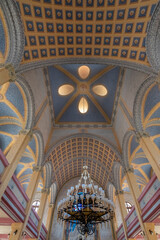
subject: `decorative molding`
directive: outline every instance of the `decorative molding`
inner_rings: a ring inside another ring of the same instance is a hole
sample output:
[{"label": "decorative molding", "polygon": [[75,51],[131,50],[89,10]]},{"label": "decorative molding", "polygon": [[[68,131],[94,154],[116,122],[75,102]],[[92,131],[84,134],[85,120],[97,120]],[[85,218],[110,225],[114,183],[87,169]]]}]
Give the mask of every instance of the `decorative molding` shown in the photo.
[{"label": "decorative molding", "polygon": [[0,6],[2,10],[7,24],[9,37],[10,46],[9,49],[9,53],[7,57],[6,63],[10,63],[17,69],[20,63],[23,56],[24,48],[25,44],[25,40],[23,24],[22,25],[21,16],[18,7],[18,6],[15,0],[7,0],[3,1],[0,1]]},{"label": "decorative molding", "polygon": [[116,196],[120,194],[124,194],[124,191],[122,190],[116,190],[115,194]]},{"label": "decorative molding", "polygon": [[40,130],[34,129],[33,132],[33,134],[36,138],[38,142],[38,156],[37,163],[37,167],[39,167],[43,166],[44,162],[44,141],[43,136]]},{"label": "decorative molding", "polygon": [[142,121],[141,111],[142,103],[143,99],[148,88],[153,84],[155,84],[155,82],[156,78],[154,77],[148,77],[141,85],[139,88],[135,97],[135,99],[133,107],[133,116],[135,127],[136,132],[141,132],[139,133],[143,132],[142,133],[144,132]]},{"label": "decorative molding", "polygon": [[117,60],[113,59],[107,59],[101,58],[103,59],[93,58],[58,58],[57,59],[53,59],[41,61],[33,62],[34,63],[21,64],[17,70],[17,72],[21,73],[30,70],[34,70],[32,69],[47,67],[52,65],[63,64],[106,64],[118,66],[132,69],[138,71],[153,75],[154,77],[157,73],[150,67],[146,66],[142,64],[133,63],[128,61]]},{"label": "decorative molding", "polygon": [[34,166],[32,169],[33,173],[34,171],[37,172],[41,172],[42,168],[41,166]]},{"label": "decorative molding", "polygon": [[120,170],[121,166],[123,170],[123,167],[120,163],[116,162],[113,164],[112,170],[113,174],[114,184],[116,191],[121,191],[121,184],[120,186],[121,181],[120,177],[120,173],[121,171]]},{"label": "decorative molding", "polygon": [[129,131],[127,131],[124,136],[123,138],[122,147],[122,159],[121,163],[125,170],[126,169],[130,168],[129,160],[128,157],[129,159],[128,152],[128,147],[130,138],[134,135],[135,137],[135,134],[136,136],[135,131],[131,130]]},{"label": "decorative molding", "polygon": [[50,189],[48,188],[43,188],[41,191],[41,193],[46,193],[48,195],[50,193]]},{"label": "decorative molding", "polygon": [[153,71],[159,72],[160,70],[160,1],[158,1],[157,6],[156,6],[151,19],[149,23],[148,30],[147,29],[146,46],[146,51],[148,60],[151,65],[153,69]]},{"label": "decorative molding", "polygon": [[27,114],[28,112],[27,116],[27,120],[25,128],[28,129],[32,129],[34,127],[35,123],[35,103],[33,94],[30,86],[27,82],[22,75],[18,74],[17,73],[17,77],[16,80],[23,90],[26,98],[27,100],[27,107],[28,105]]}]

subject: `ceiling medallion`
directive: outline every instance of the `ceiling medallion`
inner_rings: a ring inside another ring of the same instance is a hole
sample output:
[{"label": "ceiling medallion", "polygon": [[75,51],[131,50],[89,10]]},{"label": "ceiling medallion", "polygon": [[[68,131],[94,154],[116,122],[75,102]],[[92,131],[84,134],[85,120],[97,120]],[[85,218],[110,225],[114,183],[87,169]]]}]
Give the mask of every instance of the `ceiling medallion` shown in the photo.
[{"label": "ceiling medallion", "polygon": [[89,76],[90,72],[90,68],[88,66],[84,65],[78,68],[78,73],[82,80],[83,79],[84,80]]},{"label": "ceiling medallion", "polygon": [[76,224],[78,232],[82,235],[92,235],[95,231],[97,224],[110,221],[113,218],[114,214],[113,210],[114,206],[113,202],[105,197],[105,193],[103,189],[98,187],[98,185],[94,185],[89,173],[88,172],[88,167],[84,165],[83,170],[81,177],[77,185],[68,189],[67,197],[60,201],[57,206],[58,210],[58,220],[68,222],[72,224]]}]

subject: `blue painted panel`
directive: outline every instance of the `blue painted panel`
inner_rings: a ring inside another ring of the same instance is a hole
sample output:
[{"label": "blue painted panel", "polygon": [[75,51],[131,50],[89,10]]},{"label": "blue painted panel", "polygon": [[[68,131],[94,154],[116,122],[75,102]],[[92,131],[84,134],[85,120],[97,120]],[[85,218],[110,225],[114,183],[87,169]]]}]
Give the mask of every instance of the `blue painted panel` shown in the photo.
[{"label": "blue painted panel", "polygon": [[92,93],[95,98],[104,110],[110,119],[111,119],[114,103],[116,91],[117,89],[117,85],[120,69],[121,68],[117,67],[116,68],[112,70],[105,74],[96,81],[91,85],[91,90],[94,85],[100,84],[104,85],[107,89],[108,90],[108,94],[104,97],[101,97],[93,93],[92,89],[91,91]]},{"label": "blue painted panel", "polygon": [[135,169],[134,172],[134,174],[144,179],[144,177],[138,169]]},{"label": "blue painted panel", "polygon": [[160,108],[158,108],[152,115],[150,118],[150,119],[159,118],[160,118]]},{"label": "blue painted panel", "polygon": [[160,126],[153,126],[146,128],[146,132],[151,136],[156,136],[154,135],[160,134]]},{"label": "blue painted panel", "polygon": [[6,98],[16,107],[23,117],[24,117],[24,105],[23,98],[18,88],[14,83],[10,83],[10,85],[8,89],[6,94]]},{"label": "blue painted panel", "polygon": [[17,165],[17,167],[14,173],[17,177],[17,175],[24,167],[24,165],[20,163]]},{"label": "blue painted panel", "polygon": [[20,162],[25,163],[31,163],[35,161],[31,158],[27,157],[26,157],[23,156],[20,161]]},{"label": "blue painted panel", "polygon": [[148,95],[145,103],[144,112],[144,117],[148,116],[147,115],[152,109],[156,104],[160,102],[160,94],[159,89],[156,84],[151,90]]},{"label": "blue painted panel", "polygon": [[131,145],[130,150],[131,150],[130,155],[132,155],[133,151],[137,148],[139,144],[138,143],[136,140],[137,139],[133,136],[131,141]]},{"label": "blue painted panel", "polygon": [[78,104],[82,96],[78,96],[68,109],[66,111],[63,115],[60,120],[60,122],[93,122],[106,122],[106,120],[104,118],[97,109],[94,105],[89,99],[90,98],[86,97],[87,100],[89,105],[89,109],[87,113],[83,114],[80,113],[78,109]]},{"label": "blue painted panel", "polygon": [[76,87],[75,83],[63,73],[55,68],[53,67],[48,67],[49,76],[51,84],[51,88],[53,100],[54,110],[55,115],[56,117],[66,103],[72,96],[74,93],[74,92],[71,94],[67,96],[60,96],[58,93],[58,89],[61,85],[66,84],[70,84]]},{"label": "blue painted panel", "polygon": [[145,172],[149,179],[150,179],[151,175],[151,168],[150,164],[146,165],[141,167],[144,172]]},{"label": "blue painted panel", "polygon": [[8,136],[0,134],[0,147],[2,151],[4,151],[8,145],[12,142],[12,138]]},{"label": "blue painted panel", "polygon": [[4,29],[2,22],[2,20],[0,17],[0,52],[2,52],[3,56],[5,54],[6,44],[5,43],[6,41]]},{"label": "blue painted panel", "polygon": [[108,65],[94,64],[62,64],[64,65],[60,65],[69,72],[73,74],[77,79],[84,82],[85,81],[81,79],[78,73],[78,68],[84,65],[89,67],[90,69],[90,73],[87,79],[84,80],[87,81],[94,76],[100,71],[106,68],[107,66]]},{"label": "blue painted panel", "polygon": [[12,135],[16,135],[20,132],[21,128],[21,127],[18,126],[13,124],[9,124],[5,125],[0,125],[0,131],[6,132],[12,134]]},{"label": "blue painted panel", "polygon": [[160,149],[160,138],[156,138],[155,140],[154,138],[154,143],[156,144],[159,149]]},{"label": "blue painted panel", "polygon": [[132,163],[137,164],[139,164],[148,163],[148,159],[144,157],[145,158],[142,157],[140,158],[134,159],[132,162]]},{"label": "blue painted panel", "polygon": [[9,116],[11,116],[17,118],[17,115],[9,106],[2,102],[0,102],[0,117]]},{"label": "blue painted panel", "polygon": [[141,148],[136,152],[139,153],[143,152],[142,148]]}]

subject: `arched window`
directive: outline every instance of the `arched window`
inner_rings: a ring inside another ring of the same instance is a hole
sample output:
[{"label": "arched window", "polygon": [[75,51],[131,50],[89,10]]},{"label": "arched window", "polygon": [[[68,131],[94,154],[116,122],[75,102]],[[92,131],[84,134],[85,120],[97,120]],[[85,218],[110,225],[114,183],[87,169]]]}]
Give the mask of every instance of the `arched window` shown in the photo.
[{"label": "arched window", "polygon": [[40,205],[40,201],[39,200],[35,200],[32,205],[33,208],[37,213]]},{"label": "arched window", "polygon": [[127,208],[127,213],[129,213],[132,207],[132,206],[129,202],[125,202],[126,210]]}]

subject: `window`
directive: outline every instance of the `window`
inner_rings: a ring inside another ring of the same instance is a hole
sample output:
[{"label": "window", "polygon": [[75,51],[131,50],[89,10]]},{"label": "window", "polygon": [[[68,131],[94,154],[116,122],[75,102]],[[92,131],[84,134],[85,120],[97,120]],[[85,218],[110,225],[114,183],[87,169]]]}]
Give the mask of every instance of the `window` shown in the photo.
[{"label": "window", "polygon": [[129,213],[132,207],[132,206],[129,202],[125,202],[126,210],[127,208],[127,213]]},{"label": "window", "polygon": [[33,208],[37,213],[40,205],[40,201],[39,200],[35,200],[32,205]]}]

